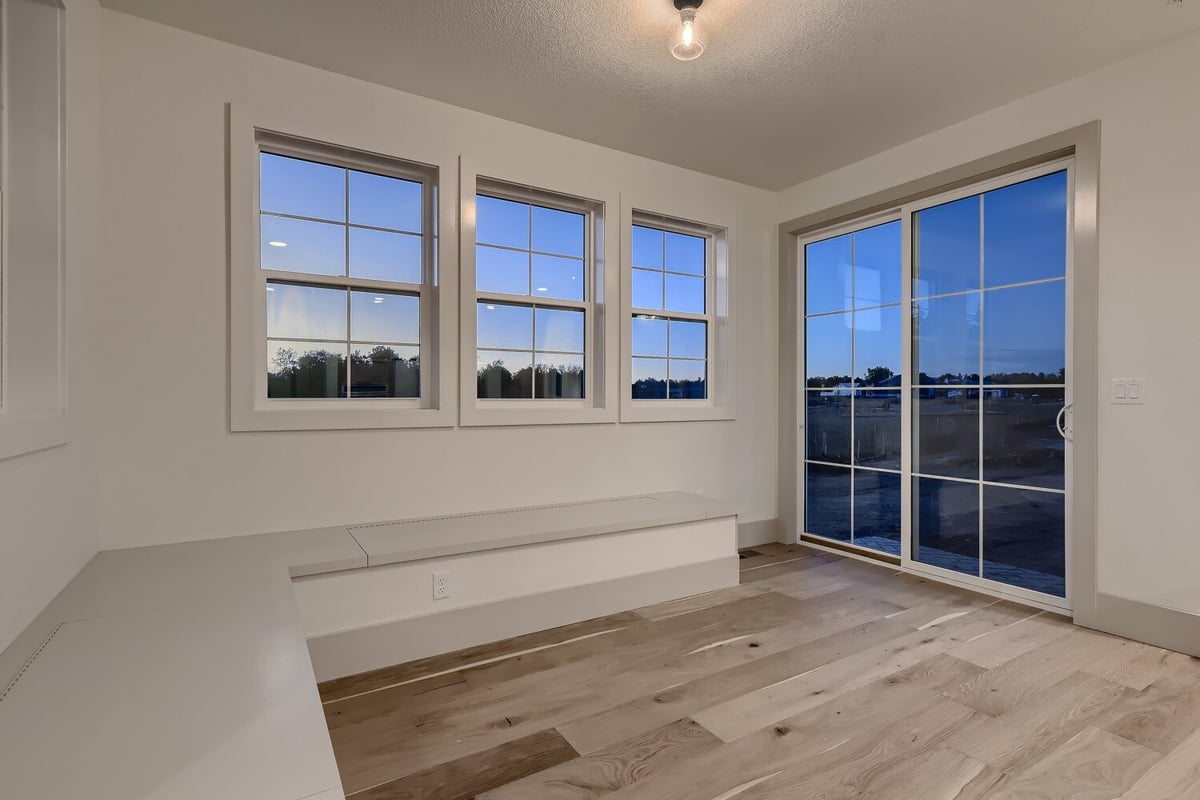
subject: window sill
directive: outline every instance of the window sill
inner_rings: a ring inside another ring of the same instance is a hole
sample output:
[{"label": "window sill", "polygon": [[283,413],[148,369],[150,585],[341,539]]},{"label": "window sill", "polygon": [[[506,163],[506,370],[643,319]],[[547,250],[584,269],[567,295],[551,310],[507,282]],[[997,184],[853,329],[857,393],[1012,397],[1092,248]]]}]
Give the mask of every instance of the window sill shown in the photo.
[{"label": "window sill", "polygon": [[50,417],[36,417],[0,416],[0,461],[64,445],[68,442],[66,418],[61,415]]}]

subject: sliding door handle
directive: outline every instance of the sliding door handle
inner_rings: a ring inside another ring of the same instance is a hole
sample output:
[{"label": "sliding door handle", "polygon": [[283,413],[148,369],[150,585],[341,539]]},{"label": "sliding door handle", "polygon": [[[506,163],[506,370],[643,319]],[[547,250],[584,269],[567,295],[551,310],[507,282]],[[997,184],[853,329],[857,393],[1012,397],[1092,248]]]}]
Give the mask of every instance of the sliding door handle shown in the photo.
[{"label": "sliding door handle", "polygon": [[1056,418],[1056,427],[1061,437],[1067,441],[1071,441],[1073,432],[1070,428],[1066,426],[1066,416],[1068,412],[1072,407],[1074,403],[1066,403],[1060,410]]}]

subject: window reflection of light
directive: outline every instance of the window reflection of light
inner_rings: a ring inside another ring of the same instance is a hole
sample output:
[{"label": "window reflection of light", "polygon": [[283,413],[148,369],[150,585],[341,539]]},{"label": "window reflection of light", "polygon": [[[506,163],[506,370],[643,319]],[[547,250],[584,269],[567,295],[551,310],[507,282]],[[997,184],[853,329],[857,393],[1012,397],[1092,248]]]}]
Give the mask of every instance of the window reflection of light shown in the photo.
[{"label": "window reflection of light", "polygon": [[548,291],[548,287],[537,287],[537,291],[540,292],[544,292]]},{"label": "window reflection of light", "polygon": [[280,248],[287,246],[287,243],[282,241],[275,240],[268,242],[269,246]]},{"label": "window reflection of light", "polygon": [[375,304],[379,304],[383,303],[384,299],[381,297],[376,296],[378,297],[374,297],[373,301]]},{"label": "window reflection of light", "polygon": [[485,306],[486,310],[495,310],[495,306],[490,304]]},{"label": "window reflection of light", "polygon": [[275,291],[274,287],[268,286],[267,288],[266,286],[266,291],[271,292]]}]

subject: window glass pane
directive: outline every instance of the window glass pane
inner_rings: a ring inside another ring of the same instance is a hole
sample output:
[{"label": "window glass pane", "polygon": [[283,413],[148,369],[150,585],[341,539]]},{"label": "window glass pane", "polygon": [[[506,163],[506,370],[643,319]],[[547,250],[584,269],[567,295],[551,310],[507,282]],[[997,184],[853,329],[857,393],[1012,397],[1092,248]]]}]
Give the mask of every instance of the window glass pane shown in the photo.
[{"label": "window glass pane", "polygon": [[349,175],[350,201],[350,223],[421,233],[422,229],[422,183],[350,170]]},{"label": "window glass pane", "polygon": [[855,306],[859,308],[899,303],[902,299],[902,255],[901,222],[897,220],[853,233],[854,287]]},{"label": "window glass pane", "polygon": [[810,318],[806,324],[806,362],[807,384],[810,388],[849,385],[852,381],[851,326],[853,320],[850,312]]},{"label": "window glass pane", "polygon": [[268,398],[335,398],[345,396],[347,345],[322,342],[288,341],[271,340],[267,342]]},{"label": "window glass pane", "polygon": [[706,361],[670,359],[668,367],[669,377],[669,398],[674,399],[706,399]]},{"label": "window glass pane", "polygon": [[632,399],[667,399],[667,363],[665,359],[640,358],[634,357],[632,361]]},{"label": "window glass pane", "polygon": [[534,384],[536,398],[584,398],[584,357],[561,354],[539,354],[536,357]]},{"label": "window glass pane", "polygon": [[633,356],[648,356],[667,357],[667,320],[635,316],[631,322],[632,339],[631,352]]},{"label": "window glass pane", "polygon": [[914,478],[913,539],[913,557],[920,562],[971,575],[979,575],[979,484],[955,482],[925,478]]},{"label": "window glass pane", "polygon": [[1065,276],[1067,249],[1067,172],[1063,171],[990,192],[984,195],[984,271],[985,285],[990,287]]},{"label": "window glass pane", "polygon": [[980,371],[980,292],[915,302],[914,341],[915,366],[919,384],[945,384],[978,383]]},{"label": "window glass pane", "polygon": [[663,305],[663,273],[645,270],[636,269],[632,270],[632,298],[634,307],[646,309],[661,309]]},{"label": "window glass pane", "polygon": [[670,311],[701,314],[705,312],[705,278],[692,277],[670,274],[665,274],[665,281],[666,296],[665,301],[665,308]]},{"label": "window glass pane", "polygon": [[530,294],[530,271],[529,254],[525,252],[501,249],[479,245],[476,249],[476,269],[477,291],[486,292],[525,295]]},{"label": "window glass pane", "polygon": [[806,458],[821,461],[843,464],[849,464],[851,455],[851,424],[852,390],[807,390],[806,395]]},{"label": "window glass pane", "polygon": [[702,276],[706,274],[706,238],[671,232],[665,232],[665,268],[670,271],[679,272]]},{"label": "window glass pane", "polygon": [[1065,317],[1066,313],[1065,280],[1049,283],[987,291],[984,300],[984,375],[987,382],[1014,384],[1060,384],[1065,382]]},{"label": "window glass pane", "polygon": [[533,398],[533,356],[532,352],[491,351],[482,349],[477,351],[477,398]]},{"label": "window glass pane", "polygon": [[1060,388],[998,388],[984,388],[983,445],[983,480],[1030,486],[1064,489],[1065,442],[1057,431],[1056,418],[1064,403],[1064,390]]},{"label": "window glass pane", "polygon": [[420,380],[419,349],[415,346],[380,344],[355,344],[351,356],[351,397],[373,397],[396,398],[419,397]]},{"label": "window glass pane", "polygon": [[477,194],[476,213],[476,242],[526,249],[530,248],[530,234],[529,223],[530,209],[528,205]]},{"label": "window glass pane", "polygon": [[983,577],[1065,598],[1065,496],[1061,494],[991,486],[983,486]]},{"label": "window glass pane", "polygon": [[581,311],[537,308],[535,320],[535,340],[534,349],[540,351],[561,351],[579,353],[584,351],[584,335],[585,313]]},{"label": "window glass pane", "polygon": [[924,474],[971,479],[978,479],[979,423],[978,389],[923,389],[915,391],[917,420],[914,433],[915,451],[914,470]]},{"label": "window glass pane", "polygon": [[532,206],[532,249],[541,252],[559,254],[583,259],[585,246],[585,236],[584,232],[585,216],[581,214],[542,207]]},{"label": "window glass pane", "polygon": [[420,327],[419,323],[420,303],[418,296],[379,292],[351,291],[351,338],[356,341],[409,343],[418,344]]},{"label": "window glass pane", "polygon": [[900,389],[891,390],[860,391],[854,400],[854,464],[887,469],[900,469],[902,416]]},{"label": "window glass pane", "polygon": [[663,231],[635,225],[632,229],[632,266],[661,270],[663,266],[663,252],[664,248]]},{"label": "window glass pane", "polygon": [[533,287],[537,296],[582,301],[584,297],[583,261],[544,255],[534,254],[532,260]]},{"label": "window glass pane", "polygon": [[901,474],[858,469],[854,471],[854,545],[900,556],[901,548]]},{"label": "window glass pane", "polygon": [[863,385],[876,386],[900,386],[902,366],[902,312],[900,306],[854,311],[854,375]]},{"label": "window glass pane", "polygon": [[805,531],[810,534],[845,542],[851,541],[851,469],[815,464],[806,464]]},{"label": "window glass pane", "polygon": [[921,211],[916,214],[916,240],[918,245],[914,266],[914,297],[925,297],[980,288],[980,197],[975,196]]},{"label": "window glass pane", "polygon": [[805,249],[806,303],[806,314],[816,314],[850,309],[852,295],[851,274],[852,235],[848,234],[807,245]]},{"label": "window glass pane", "polygon": [[345,226],[299,220],[262,214],[260,218],[260,266],[265,269],[328,275],[345,275]]},{"label": "window glass pane", "polygon": [[304,339],[331,339],[345,342],[347,338],[347,290],[295,285],[273,282],[268,284],[266,296],[267,312],[267,335],[271,338]]},{"label": "window glass pane", "polygon": [[260,159],[260,210],[333,221],[345,221],[345,169],[294,158],[262,153]]},{"label": "window glass pane", "polygon": [[674,320],[670,321],[670,351],[669,355],[673,358],[684,358],[705,359],[707,355],[707,324],[702,322],[688,322]]},{"label": "window glass pane", "polygon": [[413,283],[420,283],[422,279],[422,237],[415,235],[385,232],[367,229],[350,228],[350,275],[354,277]]},{"label": "window glass pane", "polygon": [[532,350],[533,334],[533,308],[526,306],[518,306],[480,302],[477,307],[477,336],[478,344],[481,348],[526,349]]}]

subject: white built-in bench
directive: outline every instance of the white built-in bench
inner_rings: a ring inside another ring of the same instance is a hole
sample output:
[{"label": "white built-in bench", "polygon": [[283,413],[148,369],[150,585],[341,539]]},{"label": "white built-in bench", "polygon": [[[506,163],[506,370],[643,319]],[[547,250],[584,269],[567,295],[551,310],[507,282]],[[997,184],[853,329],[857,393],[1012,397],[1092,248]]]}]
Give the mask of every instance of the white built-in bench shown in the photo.
[{"label": "white built-in bench", "polygon": [[[5,797],[107,800],[247,798],[258,800],[334,800],[343,796],[314,679],[405,660],[404,654],[437,652],[730,585],[737,582],[736,512],[704,498],[671,493],[497,512],[253,536],[99,553],[0,657],[0,786]],[[451,597],[432,601],[433,570],[450,572]]]}]

